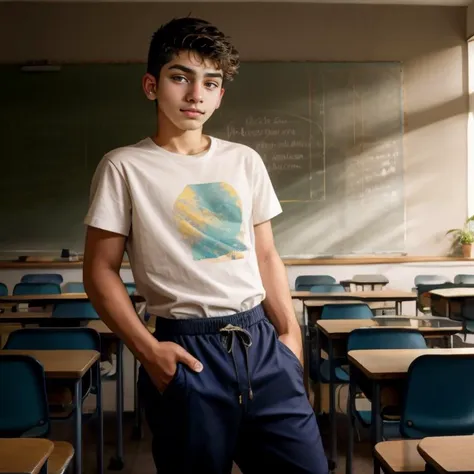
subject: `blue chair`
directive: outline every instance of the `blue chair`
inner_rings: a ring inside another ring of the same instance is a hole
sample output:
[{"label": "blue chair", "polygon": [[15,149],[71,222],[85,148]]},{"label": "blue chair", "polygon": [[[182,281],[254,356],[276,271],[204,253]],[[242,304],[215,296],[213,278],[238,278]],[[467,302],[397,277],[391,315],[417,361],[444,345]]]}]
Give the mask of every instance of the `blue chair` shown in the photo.
[{"label": "blue chair", "polygon": [[[372,319],[373,315],[372,311],[368,305],[364,304],[346,303],[348,304],[328,304],[324,306],[321,315],[321,319]],[[330,369],[328,360],[321,361],[319,355],[320,345],[318,340],[315,347],[312,351],[309,370],[311,379],[315,382],[330,383]],[[345,358],[341,359],[333,359],[335,366],[335,378],[333,382],[339,384],[349,383],[349,375],[341,366],[346,360]],[[333,355],[329,353],[329,358]]]},{"label": "blue chair", "polygon": [[321,315],[321,319],[369,319],[373,318],[373,313],[371,309],[367,304],[351,303],[343,303],[341,304],[328,304],[324,305]]},{"label": "blue chair", "polygon": [[[36,359],[28,355],[15,354],[17,355],[3,354],[0,350],[0,371],[2,383],[0,393],[0,405],[2,409],[0,420],[0,437],[43,438],[49,438],[51,427],[51,421],[48,407],[46,387],[46,379],[43,367]],[[54,442],[54,448],[41,472],[43,474],[47,472],[65,473],[74,455],[74,448],[67,442]]]},{"label": "blue chair", "polygon": [[1,378],[0,403],[2,414],[0,418],[0,437],[48,437],[50,430],[50,422],[47,399],[45,377],[43,366],[33,357],[26,355],[5,355],[0,352],[0,368]]},{"label": "blue chair", "polygon": [[0,296],[7,296],[8,294],[8,288],[5,284],[0,282]]},{"label": "blue chair", "polygon": [[454,277],[454,283],[457,284],[474,284],[474,275],[472,274],[459,274]]},{"label": "blue chair", "polygon": [[315,293],[336,293],[345,292],[345,290],[343,286],[339,284],[320,284],[322,285],[318,285],[312,286],[309,290],[310,292]]},{"label": "blue chair", "polygon": [[356,350],[391,349],[427,349],[426,341],[422,334],[417,329],[401,328],[385,328],[370,327],[353,330],[349,335],[347,351]]},{"label": "blue chair", "polygon": [[20,281],[23,283],[55,283],[59,285],[63,284],[63,278],[61,274],[49,274],[43,273],[45,274],[24,274]]},{"label": "blue chair", "polygon": [[[348,339],[347,351],[356,350],[395,349],[427,349],[426,342],[422,334],[418,331],[414,329],[402,328],[382,328],[370,327],[357,329],[351,332]],[[359,383],[359,387],[350,386],[348,401],[348,410],[350,426],[346,465],[346,470],[352,473],[352,460],[353,448],[352,427],[357,420],[362,426],[368,427],[372,424],[371,411],[358,411],[355,406],[355,402],[356,392],[361,392],[371,398],[371,392],[372,388],[370,383],[361,385],[360,384],[363,379],[358,381],[357,372],[355,368],[351,367],[351,374],[354,380]],[[400,418],[399,414],[391,415],[388,408],[384,408],[382,412],[384,436],[395,437],[400,437]],[[350,416],[351,412],[353,415],[352,419]]]},{"label": "blue chair", "polygon": [[17,283],[13,290],[13,295],[29,295],[52,294],[61,294],[61,288],[59,284],[55,283],[27,283]]},{"label": "blue chair", "polygon": [[427,354],[416,358],[409,367],[400,425],[400,430],[403,437],[416,439],[431,436],[469,435],[474,434],[474,385],[472,378],[474,371],[474,354],[451,355]]},{"label": "blue chair", "polygon": [[72,301],[58,302],[54,304],[52,314],[52,318],[72,319],[93,320],[100,319],[91,302],[87,300],[82,301]]},{"label": "blue chair", "polygon": [[336,283],[335,278],[329,275],[301,275],[296,278],[295,283],[295,291],[309,291],[312,286],[323,284],[331,284]]},{"label": "blue chair", "polygon": [[[347,351],[356,350],[394,349],[427,349],[426,341],[422,334],[416,329],[400,328],[379,328],[371,327],[357,329],[351,332],[348,339]],[[367,427],[371,424],[371,411],[365,411],[357,412],[353,406],[355,412],[358,416],[361,423]],[[370,386],[362,391],[370,393]]]},{"label": "blue chair", "polygon": [[82,282],[67,282],[63,287],[63,293],[83,293],[85,292],[84,285]]},{"label": "blue chair", "polygon": [[451,281],[449,278],[443,275],[431,274],[422,274],[415,276],[414,282],[416,288],[417,287],[421,284],[437,285],[439,284],[450,283]]}]

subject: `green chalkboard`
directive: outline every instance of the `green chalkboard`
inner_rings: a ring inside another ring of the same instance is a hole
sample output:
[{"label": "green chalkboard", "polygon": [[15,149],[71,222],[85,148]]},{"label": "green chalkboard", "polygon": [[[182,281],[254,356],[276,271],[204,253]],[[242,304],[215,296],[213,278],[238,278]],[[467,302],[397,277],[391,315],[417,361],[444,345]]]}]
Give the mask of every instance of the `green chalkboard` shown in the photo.
[{"label": "green chalkboard", "polygon": [[[223,104],[206,126],[205,132],[218,137],[244,143],[256,149],[264,159],[284,210],[273,222],[278,249],[283,256],[304,256],[403,251],[405,231],[403,174],[402,72],[400,63],[243,62],[237,79],[228,85]],[[0,131],[2,162],[2,199],[0,207],[0,253],[35,251],[56,251],[66,247],[82,252],[84,233],[83,219],[87,209],[90,180],[98,162],[106,152],[116,147],[135,142],[152,133],[155,128],[155,106],[144,98],[141,88],[141,78],[145,70],[145,64],[90,64],[86,65],[63,65],[59,72],[25,73],[17,66],[0,66]]]}]

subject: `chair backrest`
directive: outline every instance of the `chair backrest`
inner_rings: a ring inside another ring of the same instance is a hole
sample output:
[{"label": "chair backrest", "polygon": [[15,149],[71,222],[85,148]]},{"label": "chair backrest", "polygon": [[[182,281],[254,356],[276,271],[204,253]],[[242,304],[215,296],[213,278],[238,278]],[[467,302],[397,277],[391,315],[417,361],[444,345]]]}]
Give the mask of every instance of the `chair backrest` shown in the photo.
[{"label": "chair backrest", "polygon": [[51,294],[61,294],[61,288],[59,284],[55,283],[36,283],[22,282],[16,284],[13,290],[13,295],[28,295]]},{"label": "chair backrest", "polygon": [[320,285],[315,285],[311,287],[310,287],[309,291],[315,293],[336,293],[345,292],[345,290],[343,286],[339,284],[322,284]]},{"label": "chair backrest", "polygon": [[70,301],[58,302],[54,304],[52,314],[52,318],[68,318],[90,320],[100,319],[91,302],[87,300],[82,301]]},{"label": "chair backrest", "polygon": [[402,412],[400,427],[402,436],[410,438],[420,438],[431,436],[465,435],[474,433],[474,385],[472,378],[474,371],[474,355],[470,354],[454,355],[446,355],[434,354],[420,356],[413,361],[408,370],[407,385]]},{"label": "chair backrest", "polygon": [[336,283],[335,278],[329,275],[301,275],[296,278],[295,283],[295,291],[309,291],[312,286],[323,284],[331,284]]},{"label": "chair backrest", "polygon": [[5,284],[0,282],[0,296],[7,296],[8,294],[8,288]]},{"label": "chair backrest", "polygon": [[423,349],[427,348],[425,339],[421,333],[416,329],[392,328],[381,328],[369,327],[354,330],[349,334],[347,346],[347,350],[397,349]]},{"label": "chair backrest", "polygon": [[26,355],[7,355],[0,352],[0,372],[1,376],[0,403],[1,408],[0,425],[0,437],[43,437],[49,435],[50,425],[44,371],[43,366],[33,357]]},{"label": "chair backrest", "polygon": [[373,313],[369,306],[365,304],[352,303],[342,304],[325,304],[321,313],[321,319],[373,319]]},{"label": "chair backrest", "polygon": [[72,328],[31,328],[19,329],[10,333],[4,348],[14,350],[12,349],[49,350],[95,350],[100,352],[101,345],[100,340],[100,335],[93,328],[79,327]]},{"label": "chair backrest", "polygon": [[454,277],[454,283],[457,284],[474,284],[474,275],[472,274],[459,274]]},{"label": "chair backrest", "polygon": [[55,283],[59,285],[63,283],[63,278],[61,274],[49,274],[45,273],[43,274],[27,274],[23,275],[20,281],[24,283]]},{"label": "chair backrest", "polygon": [[443,275],[431,274],[423,274],[415,276],[414,283],[416,287],[421,284],[429,284],[434,285],[439,284],[450,283],[451,281],[449,278]]},{"label": "chair backrest", "polygon": [[85,291],[83,282],[67,282],[63,287],[63,293],[84,293]]}]

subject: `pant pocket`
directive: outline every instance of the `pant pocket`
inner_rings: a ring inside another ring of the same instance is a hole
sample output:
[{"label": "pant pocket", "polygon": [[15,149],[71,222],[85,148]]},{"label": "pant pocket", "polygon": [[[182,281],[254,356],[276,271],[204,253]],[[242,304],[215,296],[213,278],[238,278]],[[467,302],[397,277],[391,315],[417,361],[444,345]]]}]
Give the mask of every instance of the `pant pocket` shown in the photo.
[{"label": "pant pocket", "polygon": [[184,370],[181,363],[178,363],[177,366],[175,373],[172,378],[171,380],[165,388],[163,392],[157,392],[160,393],[164,398],[171,390],[172,392],[175,387],[177,388],[183,385]]},{"label": "pant pocket", "polygon": [[290,359],[292,364],[296,366],[297,370],[303,375],[304,370],[303,366],[298,358],[291,349],[282,342],[279,338],[275,328],[271,322],[267,319],[265,319],[264,322],[271,330],[271,337],[275,338],[276,343],[276,347],[279,347],[281,353],[288,359]]},{"label": "pant pocket", "polygon": [[292,361],[296,366],[300,373],[303,373],[304,369],[299,359],[298,358],[290,348],[286,345],[277,337],[277,344],[280,348]]}]

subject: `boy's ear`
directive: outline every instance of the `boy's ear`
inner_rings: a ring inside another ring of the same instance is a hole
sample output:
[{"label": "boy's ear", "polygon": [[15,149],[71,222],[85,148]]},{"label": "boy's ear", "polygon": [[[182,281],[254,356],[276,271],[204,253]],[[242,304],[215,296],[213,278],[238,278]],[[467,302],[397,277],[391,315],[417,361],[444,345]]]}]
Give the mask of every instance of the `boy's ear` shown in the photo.
[{"label": "boy's ear", "polygon": [[146,73],[143,77],[142,82],[142,86],[147,99],[152,100],[156,100],[156,88],[157,86],[155,77],[148,73]]}]

